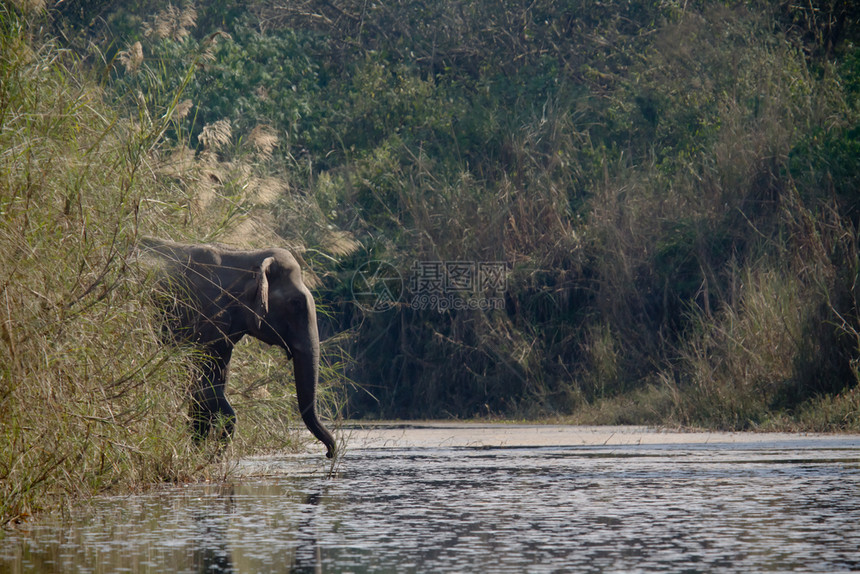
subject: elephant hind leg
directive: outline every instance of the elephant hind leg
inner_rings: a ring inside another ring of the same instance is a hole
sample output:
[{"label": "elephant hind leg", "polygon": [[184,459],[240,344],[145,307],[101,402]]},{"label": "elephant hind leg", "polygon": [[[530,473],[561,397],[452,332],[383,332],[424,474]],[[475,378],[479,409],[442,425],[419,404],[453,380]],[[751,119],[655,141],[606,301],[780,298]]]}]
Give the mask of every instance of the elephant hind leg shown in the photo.
[{"label": "elephant hind leg", "polygon": [[208,439],[211,428],[215,420],[215,416],[218,402],[213,393],[204,388],[199,389],[192,393],[191,402],[189,413],[192,430],[192,436],[195,443],[200,444]]},{"label": "elephant hind leg", "polygon": [[215,416],[215,423],[221,430],[219,440],[225,443],[229,441],[232,437],[234,432],[236,421],[236,415],[234,410],[226,398],[222,394],[218,409]]},{"label": "elephant hind leg", "polygon": [[189,412],[189,416],[191,425],[192,437],[194,441],[198,445],[205,441],[208,437],[211,425],[211,413],[207,412],[203,406],[192,399],[192,403]]}]

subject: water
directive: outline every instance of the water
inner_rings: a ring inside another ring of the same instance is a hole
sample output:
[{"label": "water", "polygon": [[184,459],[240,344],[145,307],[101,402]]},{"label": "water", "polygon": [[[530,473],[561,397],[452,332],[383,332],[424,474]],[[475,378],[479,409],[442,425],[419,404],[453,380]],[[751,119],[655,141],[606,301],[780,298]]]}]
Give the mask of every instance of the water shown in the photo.
[{"label": "water", "polygon": [[828,572],[860,570],[860,437],[769,435],[657,435],[639,430],[621,431],[621,440],[604,432],[582,441],[560,427],[541,427],[542,440],[513,440],[534,429],[507,426],[503,438],[474,428],[443,427],[447,441],[418,429],[370,431],[352,442],[347,455],[332,470],[320,453],[254,458],[241,463],[231,484],[179,486],[142,496],[100,498],[70,525],[41,521],[0,541],[0,572],[745,572],[777,571]]}]

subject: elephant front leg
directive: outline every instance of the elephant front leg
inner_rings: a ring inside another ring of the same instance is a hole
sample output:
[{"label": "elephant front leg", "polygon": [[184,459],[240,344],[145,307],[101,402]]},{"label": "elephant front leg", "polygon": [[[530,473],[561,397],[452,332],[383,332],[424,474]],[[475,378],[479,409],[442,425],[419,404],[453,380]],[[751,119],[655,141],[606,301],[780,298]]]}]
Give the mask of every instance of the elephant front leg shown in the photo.
[{"label": "elephant front leg", "polygon": [[225,443],[231,438],[234,431],[236,420],[236,414],[225,395],[225,390],[230,354],[229,350],[207,360],[201,365],[201,375],[198,383],[191,396],[190,416],[194,441],[199,444],[207,439],[213,426],[220,431],[218,439]]}]

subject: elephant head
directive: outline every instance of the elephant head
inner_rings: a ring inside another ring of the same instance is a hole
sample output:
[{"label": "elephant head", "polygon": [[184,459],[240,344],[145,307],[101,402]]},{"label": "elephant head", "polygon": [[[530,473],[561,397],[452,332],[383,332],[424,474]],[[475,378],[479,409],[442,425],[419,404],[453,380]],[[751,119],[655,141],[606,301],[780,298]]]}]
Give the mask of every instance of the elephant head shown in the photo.
[{"label": "elephant head", "polygon": [[224,394],[228,366],[234,345],[245,335],[250,335],[268,344],[279,346],[293,359],[298,406],[304,423],[314,436],[327,446],[327,457],[333,457],[336,447],[335,440],[319,419],[316,410],[316,390],[319,373],[320,349],[314,299],[302,279],[302,272],[296,259],[288,250],[277,248],[249,251],[233,250],[211,245],[188,245],[147,238],[143,245],[167,262],[165,284],[171,295],[170,328],[176,340],[201,346],[200,380],[192,392],[191,414],[195,435],[199,440],[206,437],[215,418],[220,415],[225,419],[225,437],[232,433],[235,415]]}]

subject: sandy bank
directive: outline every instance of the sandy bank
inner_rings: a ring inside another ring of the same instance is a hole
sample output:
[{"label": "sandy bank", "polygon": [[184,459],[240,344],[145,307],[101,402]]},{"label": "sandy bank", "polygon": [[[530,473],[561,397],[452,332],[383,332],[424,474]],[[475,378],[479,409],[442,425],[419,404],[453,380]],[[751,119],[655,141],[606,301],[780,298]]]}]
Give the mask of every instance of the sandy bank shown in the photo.
[{"label": "sandy bank", "polygon": [[698,432],[670,431],[639,426],[597,426],[498,424],[451,422],[406,422],[397,423],[346,424],[340,430],[348,449],[383,448],[508,447],[599,446],[676,444],[762,444],[822,439],[826,437],[834,438],[850,447],[860,447],[860,435],[832,435],[809,433]]}]

